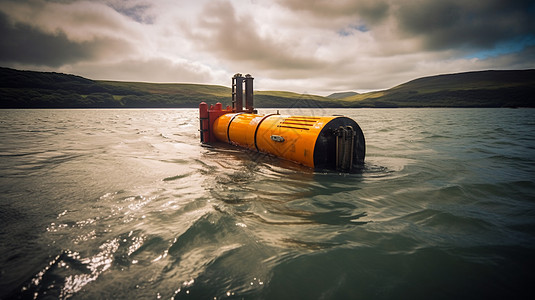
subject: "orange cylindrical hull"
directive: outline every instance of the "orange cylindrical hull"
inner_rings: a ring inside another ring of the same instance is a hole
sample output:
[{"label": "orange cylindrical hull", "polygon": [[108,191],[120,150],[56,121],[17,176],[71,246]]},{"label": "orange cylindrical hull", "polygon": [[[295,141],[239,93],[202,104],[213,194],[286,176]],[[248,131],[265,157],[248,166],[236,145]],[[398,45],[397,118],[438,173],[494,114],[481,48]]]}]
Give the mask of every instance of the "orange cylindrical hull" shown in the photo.
[{"label": "orange cylindrical hull", "polygon": [[351,164],[355,165],[363,163],[365,149],[363,133],[357,123],[346,117],[333,116],[323,117],[299,116],[285,116],[277,114],[263,115],[244,113],[228,113],[216,119],[213,125],[213,134],[217,140],[241,146],[249,149],[271,154],[314,168],[335,169],[335,159],[337,148],[336,141],[336,130],[340,127],[349,127],[354,128],[357,137],[353,143],[356,150],[352,156]]}]

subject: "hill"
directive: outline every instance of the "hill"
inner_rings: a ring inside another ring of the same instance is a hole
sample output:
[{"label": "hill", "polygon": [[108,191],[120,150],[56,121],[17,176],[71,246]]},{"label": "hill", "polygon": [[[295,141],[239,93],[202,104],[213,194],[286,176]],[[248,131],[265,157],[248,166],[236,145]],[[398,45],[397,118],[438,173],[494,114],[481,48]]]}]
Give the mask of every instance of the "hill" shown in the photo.
[{"label": "hill", "polygon": [[[334,93],[327,97],[307,95],[284,91],[255,91],[255,107],[261,108],[312,107],[492,107],[535,107],[535,70],[516,70],[512,71],[484,71],[442,75],[419,78],[386,90],[360,94],[353,92]],[[6,68],[0,68],[0,108],[182,108],[196,108],[201,101],[212,103],[220,102],[226,105],[231,103],[231,89],[225,86],[197,84],[126,82],[93,80],[73,75],[49,72],[22,71]]]},{"label": "hill", "polygon": [[[214,85],[171,83],[155,83],[104,81],[92,80],[78,76],[66,74],[49,72],[22,71],[6,68],[0,68],[0,108],[180,108],[184,107],[193,108],[197,107],[200,102],[204,101],[210,104],[220,102],[226,105],[231,103],[231,88],[222,86]],[[255,91],[255,107],[261,108],[272,107],[335,107],[337,103],[321,96],[297,94],[292,92],[270,91]]]},{"label": "hill", "polygon": [[328,95],[327,98],[334,99],[341,99],[346,98],[357,95],[360,93],[349,91],[351,92],[339,92]]},{"label": "hill", "polygon": [[386,90],[361,94],[343,98],[347,106],[358,107],[535,107],[535,70],[525,70],[481,71],[441,75],[419,78]]}]

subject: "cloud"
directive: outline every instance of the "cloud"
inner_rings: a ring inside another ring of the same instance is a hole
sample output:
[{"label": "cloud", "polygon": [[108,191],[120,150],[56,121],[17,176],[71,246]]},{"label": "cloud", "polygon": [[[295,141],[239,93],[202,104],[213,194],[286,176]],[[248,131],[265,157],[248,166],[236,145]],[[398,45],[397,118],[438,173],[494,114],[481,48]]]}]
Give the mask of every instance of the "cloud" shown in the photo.
[{"label": "cloud", "polygon": [[154,6],[153,4],[143,0],[133,0],[129,1],[117,0],[107,0],[108,5],[118,12],[134,20],[139,23],[153,24],[154,20],[157,17],[150,11]]},{"label": "cloud", "polygon": [[183,54],[188,48],[188,43],[175,28],[177,13],[171,9],[176,4],[172,1],[168,3],[158,2],[161,6],[153,6],[150,1],[136,0],[127,1],[113,0],[91,1],[45,1],[41,0],[9,1],[0,2],[0,28],[2,47],[0,51],[0,63],[6,66],[47,71],[67,72],[96,79],[125,80],[167,82],[209,82],[222,75],[217,67],[209,68],[201,61],[185,58]]},{"label": "cloud", "polygon": [[449,0],[440,1],[430,0],[365,0],[361,1],[345,0],[277,0],[280,5],[287,8],[312,20],[316,19],[341,20],[348,22],[348,17],[352,18],[354,23],[369,30],[376,30],[381,31],[383,27],[388,27],[389,31],[394,32],[395,39],[410,39],[419,38],[421,50],[441,50],[462,47],[469,49],[478,49],[492,47],[501,42],[535,34],[535,3],[531,0],[516,0],[512,1],[492,0],[481,1]]},{"label": "cloud", "polygon": [[119,13],[110,7],[101,2],[81,1],[74,1],[66,3],[62,3],[54,1],[34,0],[21,1],[5,0],[0,3],[0,10],[9,16],[12,23],[27,24],[45,33],[51,35],[61,32],[65,34],[70,41],[77,42],[89,41],[95,38],[104,36],[115,39],[139,39],[140,27],[138,23]]},{"label": "cloud", "polygon": [[93,54],[94,48],[98,48],[98,43],[75,43],[69,40],[64,33],[60,32],[54,35],[44,33],[26,24],[10,24],[8,17],[4,14],[0,12],[0,45],[0,62],[7,62],[24,63],[38,65],[43,65],[53,67],[58,67],[64,64],[92,58]]},{"label": "cloud", "polygon": [[135,59],[128,59],[115,62],[90,63],[84,62],[72,65],[67,65],[60,69],[63,72],[69,73],[73,70],[82,73],[89,78],[103,80],[111,79],[115,80],[119,78],[124,81],[147,82],[146,78],[151,78],[151,82],[176,82],[191,83],[208,82],[214,79],[211,70],[201,64],[182,60],[174,61],[163,58],[153,58],[145,60]]},{"label": "cloud", "polygon": [[[424,0],[388,0],[370,1],[332,0],[277,0],[277,3],[291,14],[294,28],[301,26],[312,36],[316,36],[316,51],[323,54],[318,58],[329,61],[329,66],[311,71],[309,78],[318,77],[316,81],[327,91],[359,89],[368,90],[387,88],[418,77],[445,73],[487,69],[502,69],[511,68],[513,59],[517,68],[535,68],[535,57],[525,56],[527,52],[521,50],[533,45],[535,30],[535,4],[531,1],[504,1],[496,0],[482,1],[448,0],[444,1]],[[481,57],[477,55],[483,53],[498,53],[497,57]],[[500,51],[504,44],[508,46],[509,52]],[[524,58],[518,61],[512,58]]]},{"label": "cloud", "polygon": [[508,53],[501,55],[489,57],[482,59],[473,59],[484,69],[497,69],[496,66],[503,66],[498,69],[509,69],[513,70],[518,69],[526,69],[526,66],[533,68],[535,65],[535,45],[523,48],[520,52],[514,52]]},{"label": "cloud", "polygon": [[28,64],[57,67],[67,64],[83,61],[106,59],[116,59],[122,55],[128,55],[136,51],[135,42],[144,38],[134,33],[128,23],[121,19],[119,14],[106,6],[87,2],[62,4],[34,0],[17,2],[9,1],[3,2],[0,8],[0,24],[2,47],[0,51],[0,61],[21,64]]},{"label": "cloud", "polygon": [[417,36],[421,38],[426,49],[437,50],[461,47],[478,49],[492,47],[503,41],[509,40],[535,33],[534,2],[529,0],[502,1],[498,0],[477,1],[452,0],[448,1],[411,1],[397,8],[394,15],[398,22],[401,31],[407,36]]},{"label": "cloud", "polygon": [[188,35],[199,47],[203,51],[207,51],[224,59],[228,67],[237,65],[241,67],[268,70],[309,70],[323,67],[326,62],[306,52],[299,51],[298,40],[287,40],[280,38],[271,32],[259,33],[260,27],[250,15],[238,15],[230,1],[210,1],[204,8],[199,17],[195,26],[188,30]]},{"label": "cloud", "polygon": [[276,0],[280,5],[296,11],[300,11],[308,13],[315,17],[334,19],[347,16],[352,17],[357,17],[362,18],[365,22],[376,23],[382,21],[387,15],[389,8],[387,1],[379,0],[362,0],[358,1],[350,0]]},{"label": "cloud", "polygon": [[97,79],[167,82],[195,82],[227,85],[233,73],[249,73],[255,76],[255,88],[324,94],[349,90],[362,91],[388,88],[418,77],[446,73],[488,69],[535,68],[533,49],[535,45],[535,4],[528,0],[501,1],[431,0],[203,0],[190,1],[158,0],[0,0],[0,65],[20,68],[66,72]]}]

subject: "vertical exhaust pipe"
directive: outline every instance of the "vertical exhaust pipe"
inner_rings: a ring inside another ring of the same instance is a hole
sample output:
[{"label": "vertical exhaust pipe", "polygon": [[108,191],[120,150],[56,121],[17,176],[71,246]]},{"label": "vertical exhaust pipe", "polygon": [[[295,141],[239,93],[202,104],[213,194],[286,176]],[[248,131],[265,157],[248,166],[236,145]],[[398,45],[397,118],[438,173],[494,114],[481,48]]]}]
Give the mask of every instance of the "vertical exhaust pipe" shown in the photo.
[{"label": "vertical exhaust pipe", "polygon": [[245,110],[250,113],[254,111],[253,90],[253,79],[254,79],[250,74],[246,74],[248,75],[245,75]]},{"label": "vertical exhaust pipe", "polygon": [[243,110],[243,85],[244,77],[239,73],[238,73],[233,76],[232,81],[232,103],[233,107],[232,107],[234,112],[242,112]]}]

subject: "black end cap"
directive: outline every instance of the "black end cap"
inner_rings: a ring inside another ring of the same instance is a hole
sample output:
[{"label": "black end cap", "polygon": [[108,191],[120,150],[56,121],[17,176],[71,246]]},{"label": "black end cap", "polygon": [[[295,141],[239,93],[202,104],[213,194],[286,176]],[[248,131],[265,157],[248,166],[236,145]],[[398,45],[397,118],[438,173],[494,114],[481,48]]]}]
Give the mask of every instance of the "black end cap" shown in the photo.
[{"label": "black end cap", "polygon": [[355,130],[356,134],[354,142],[354,146],[352,170],[357,170],[363,167],[365,155],[365,140],[364,135],[359,125],[352,119],[345,117],[338,117],[328,122],[322,129],[316,141],[314,152],[314,167],[319,170],[323,169],[336,170],[336,139],[335,130],[342,126],[342,127],[351,126]]}]

